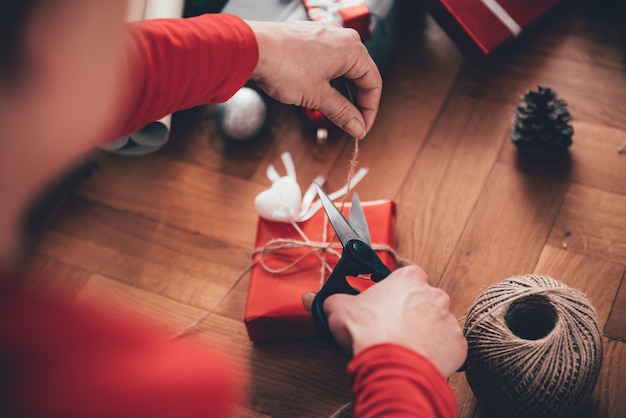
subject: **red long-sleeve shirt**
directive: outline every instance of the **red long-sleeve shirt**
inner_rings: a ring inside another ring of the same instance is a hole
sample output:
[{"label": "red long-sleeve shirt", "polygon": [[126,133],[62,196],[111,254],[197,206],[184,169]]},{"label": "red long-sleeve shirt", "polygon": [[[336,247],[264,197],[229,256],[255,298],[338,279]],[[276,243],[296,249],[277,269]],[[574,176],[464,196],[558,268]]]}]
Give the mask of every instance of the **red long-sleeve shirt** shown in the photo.
[{"label": "red long-sleeve shirt", "polygon": [[223,14],[209,14],[187,19],[159,19],[135,22],[129,25],[127,41],[126,71],[129,85],[125,109],[111,131],[111,139],[136,131],[146,124],[173,112],[204,104],[226,101],[249,79],[258,61],[259,55],[256,39],[250,27],[237,17]]},{"label": "red long-sleeve shirt", "polygon": [[457,417],[457,407],[454,395],[446,380],[429,360],[415,352],[401,346],[390,344],[383,344],[367,348],[357,355],[348,365],[348,372],[352,380],[353,409],[355,418],[372,418],[376,417],[411,418]]},{"label": "red long-sleeve shirt", "polygon": [[[0,365],[2,369],[0,380],[4,395],[0,395],[0,414],[4,416],[70,417],[221,417],[241,394],[245,385],[234,378],[238,374],[217,354],[183,343],[164,342],[146,333],[79,307],[58,305],[17,292],[9,292],[0,290]],[[140,21],[129,26],[127,65],[129,83],[127,104],[111,130],[111,138],[135,131],[147,123],[175,111],[207,103],[224,101],[237,91],[249,78],[258,60],[258,47],[253,32],[240,18],[226,15],[206,15],[190,19]],[[445,379],[429,361],[415,352],[396,345],[385,344],[368,348],[355,357],[349,365],[356,417],[456,417],[455,397]]]}]

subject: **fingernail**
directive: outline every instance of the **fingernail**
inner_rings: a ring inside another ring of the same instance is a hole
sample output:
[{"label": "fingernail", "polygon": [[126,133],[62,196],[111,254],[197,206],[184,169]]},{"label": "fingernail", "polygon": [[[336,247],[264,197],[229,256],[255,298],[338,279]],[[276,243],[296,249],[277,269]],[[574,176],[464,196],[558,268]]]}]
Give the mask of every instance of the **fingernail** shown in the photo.
[{"label": "fingernail", "polygon": [[311,309],[311,306],[315,297],[315,293],[311,292],[307,292],[302,295],[302,302],[305,308],[309,313]]},{"label": "fingernail", "polygon": [[352,118],[351,120],[346,123],[342,128],[356,138],[359,139],[363,138],[365,135],[365,129],[363,125],[355,118]]}]

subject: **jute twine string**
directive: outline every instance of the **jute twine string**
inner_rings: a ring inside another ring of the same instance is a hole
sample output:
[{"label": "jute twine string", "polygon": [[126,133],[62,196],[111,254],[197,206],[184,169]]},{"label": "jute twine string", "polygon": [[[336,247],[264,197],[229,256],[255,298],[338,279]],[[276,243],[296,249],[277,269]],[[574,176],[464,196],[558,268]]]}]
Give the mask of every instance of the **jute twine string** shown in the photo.
[{"label": "jute twine string", "polygon": [[536,275],[513,276],[488,288],[478,297],[467,315],[463,331],[469,347],[466,371],[467,379],[481,406],[488,415],[499,417],[571,417],[583,406],[591,394],[597,381],[603,355],[603,349],[598,317],[594,309],[584,294],[549,277]]}]

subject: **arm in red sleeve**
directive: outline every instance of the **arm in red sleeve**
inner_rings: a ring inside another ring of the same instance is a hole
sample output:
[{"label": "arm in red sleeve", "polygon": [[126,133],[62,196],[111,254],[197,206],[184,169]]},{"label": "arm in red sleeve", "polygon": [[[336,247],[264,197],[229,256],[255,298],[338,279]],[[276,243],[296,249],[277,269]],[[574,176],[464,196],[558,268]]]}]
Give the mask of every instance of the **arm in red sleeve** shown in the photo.
[{"label": "arm in red sleeve", "polygon": [[241,402],[245,395],[245,383],[238,377],[246,368],[230,364],[226,358],[214,351],[182,341],[165,341],[146,330],[103,315],[84,306],[60,304],[35,295],[0,287],[0,389],[0,416],[52,418],[56,417],[73,418],[149,417],[154,418],[216,418],[228,416],[236,402]]},{"label": "arm in red sleeve", "polygon": [[136,131],[145,125],[173,112],[204,104],[225,101],[244,85],[252,73],[258,61],[258,45],[252,29],[240,18],[226,14],[208,14],[186,19],[159,19],[140,21],[129,24],[127,39],[127,52],[125,66],[127,77],[127,92],[125,104],[115,126],[111,131],[111,139]]},{"label": "arm in red sleeve", "polygon": [[454,393],[444,377],[426,358],[415,352],[401,346],[390,344],[383,344],[370,347],[359,353],[348,365],[348,372],[352,381],[352,391],[354,416],[358,418],[379,417],[392,418],[409,417],[444,417],[454,418],[458,415]]}]

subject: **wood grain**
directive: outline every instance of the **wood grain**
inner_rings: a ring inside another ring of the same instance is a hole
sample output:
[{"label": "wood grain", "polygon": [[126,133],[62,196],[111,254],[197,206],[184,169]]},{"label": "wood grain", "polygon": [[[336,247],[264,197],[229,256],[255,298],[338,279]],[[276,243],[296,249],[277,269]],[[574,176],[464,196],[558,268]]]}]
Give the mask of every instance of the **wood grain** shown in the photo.
[{"label": "wood grain", "polygon": [[[424,268],[434,283],[439,282],[468,220],[471,215],[503,144],[508,127],[507,109],[496,103],[468,97],[455,89],[422,150],[412,166],[396,198],[398,205],[398,223],[403,226],[398,230],[399,250],[402,255],[413,260]],[[432,242],[439,242],[433,247]]]},{"label": "wood grain", "polygon": [[475,298],[483,288],[513,275],[531,273],[536,265],[551,228],[556,218],[568,185],[562,182],[518,172],[504,165],[496,163],[487,181],[479,199],[451,256],[442,279],[438,284],[451,295],[451,310],[458,316],[464,315],[469,309]]},{"label": "wood grain", "polygon": [[623,342],[626,342],[626,280],[623,279],[626,277],[626,270],[623,271],[622,278],[622,283],[613,304],[613,308],[610,314],[605,330],[605,335],[610,338],[617,339]]},{"label": "wood grain", "polygon": [[38,254],[55,259],[93,274],[101,274],[131,284],[136,287],[198,307],[208,309],[222,297],[231,284],[250,261],[249,249],[227,242],[155,222],[144,217],[135,216],[85,201],[75,197],[63,215],[41,241],[36,250]]},{"label": "wood grain", "polygon": [[226,174],[208,171],[197,165],[170,159],[164,153],[147,156],[140,164],[123,157],[107,155],[99,155],[99,172],[81,186],[79,192],[84,198],[122,211],[140,214],[149,219],[154,219],[193,232],[209,236],[228,236],[231,243],[249,247],[253,243],[256,220],[253,203],[254,196],[263,190],[262,186]]},{"label": "wood grain", "polygon": [[576,184],[572,184],[564,202],[562,209],[551,232],[549,242],[553,245],[558,246],[566,243],[568,249],[619,263],[626,264],[626,196],[612,193]]}]

